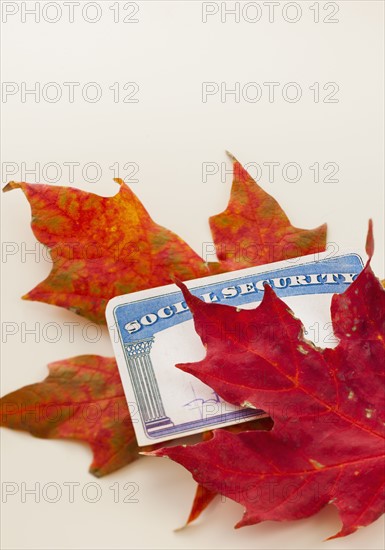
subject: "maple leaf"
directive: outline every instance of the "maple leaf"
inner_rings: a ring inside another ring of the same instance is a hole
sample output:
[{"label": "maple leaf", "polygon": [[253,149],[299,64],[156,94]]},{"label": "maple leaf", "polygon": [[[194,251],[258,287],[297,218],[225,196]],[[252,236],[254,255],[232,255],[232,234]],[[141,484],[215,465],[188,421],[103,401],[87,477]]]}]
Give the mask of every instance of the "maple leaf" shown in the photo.
[{"label": "maple leaf", "polygon": [[[193,502],[188,518],[184,527],[196,520],[201,514],[211,503],[218,494],[217,492],[205,486],[198,484],[196,490],[194,497]],[[247,430],[268,430],[272,428],[273,423],[270,417],[264,417],[266,418],[257,419],[225,427],[224,429],[233,433],[238,433]],[[214,434],[212,430],[203,432],[202,437],[203,441],[207,441],[212,438]]]},{"label": "maple leaf", "polygon": [[93,461],[90,467],[90,472],[98,477],[112,472],[131,462],[138,457],[138,449],[131,419],[115,359],[91,355],[83,355],[49,364],[49,376],[40,383],[29,385],[5,396],[0,400],[1,404],[0,425],[13,429],[27,431],[36,437],[45,438],[75,439],[88,442],[93,452]]},{"label": "maple leaf", "polygon": [[[198,484],[195,493],[192,506],[188,517],[186,523],[182,528],[188,525],[192,522],[196,520],[201,514],[210,504],[214,500],[218,493],[202,485]],[[202,440],[206,441],[210,440],[213,436],[213,430],[209,430],[202,433]]]},{"label": "maple leaf", "polygon": [[[304,327],[285,303],[266,285],[262,303],[253,310],[238,310],[229,306],[205,303],[192,295],[180,284],[193,315],[196,329],[207,349],[206,358],[200,362],[177,365],[184,371],[196,376],[231,403],[261,408],[269,412],[274,421],[273,430],[266,432],[245,431],[239,435],[216,429],[213,439],[192,446],[167,448],[149,453],[158,456],[168,456],[188,469],[198,483],[212,491],[218,492],[244,505],[246,513],[236,527],[254,524],[266,520],[283,521],[309,517],[329,503],[337,507],[342,521],[342,529],[334,537],[345,536],[374,521],[384,512],[385,420],[384,364],[385,318],[385,292],[369,266],[374,242],[370,228],[367,243],[369,259],[362,272],[343,294],[333,296],[331,310],[334,332],[340,341],[334,349],[319,349],[304,338]],[[210,323],[210,330],[206,331],[206,323]]]},{"label": "maple leaf", "polygon": [[[138,198],[120,178],[114,180],[121,185],[119,192],[114,197],[103,197],[74,188],[17,182],[9,182],[3,191],[21,188],[30,204],[32,211],[32,229],[37,239],[48,247],[53,264],[49,276],[22,298],[64,307],[93,321],[105,324],[105,305],[114,296],[168,284],[176,278],[186,280],[218,273],[321,251],[325,249],[326,225],[311,231],[293,228],[277,202],[260,188],[239,163],[234,162],[234,178],[230,202],[226,211],[209,219],[219,261],[207,263],[186,244],[180,237],[154,222]],[[235,255],[230,252],[236,248]]]},{"label": "maple leaf", "polygon": [[218,494],[217,492],[210,489],[198,483],[196,489],[192,506],[186,523],[183,527],[187,526],[198,518],[204,510],[208,507]]},{"label": "maple leaf", "polygon": [[96,322],[105,323],[104,313],[108,300],[114,296],[170,283],[173,276],[183,280],[195,278],[209,274],[207,266],[199,256],[178,236],[153,221],[137,197],[121,179],[115,179],[120,185],[119,193],[112,197],[103,197],[74,188],[36,184],[9,182],[4,191],[21,188],[30,203],[32,211],[32,229],[37,239],[48,247],[53,263],[50,275],[22,298],[65,307]]},{"label": "maple leaf", "polygon": [[228,153],[233,162],[233,180],[230,199],[227,208],[221,213],[210,218],[210,227],[216,246],[216,250],[219,261],[219,271],[228,271],[270,263],[309,254],[318,253],[326,248],[326,223],[313,230],[300,229],[292,226],[285,213],[276,200],[262,189],[241,165],[234,156]]}]

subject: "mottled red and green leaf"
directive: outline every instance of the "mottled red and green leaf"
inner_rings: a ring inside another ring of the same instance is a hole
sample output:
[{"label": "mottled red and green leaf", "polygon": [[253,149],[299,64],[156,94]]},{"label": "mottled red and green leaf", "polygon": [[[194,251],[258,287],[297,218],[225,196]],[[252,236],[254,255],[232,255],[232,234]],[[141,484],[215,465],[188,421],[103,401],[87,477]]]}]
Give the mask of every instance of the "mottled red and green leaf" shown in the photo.
[{"label": "mottled red and green leaf", "polygon": [[137,197],[122,180],[116,180],[120,185],[119,193],[112,197],[103,197],[74,188],[13,182],[8,184],[4,190],[21,188],[29,201],[32,211],[32,228],[37,239],[49,248],[53,264],[52,269],[48,277],[22,298],[65,307],[96,322],[105,323],[105,308],[108,300],[114,296],[137,291],[170,283],[174,276],[183,280],[195,278],[209,274],[208,268],[200,257],[178,236],[153,221]]},{"label": "mottled red and green leaf", "polygon": [[88,442],[93,452],[93,461],[90,467],[90,472],[99,477],[114,471],[138,458],[138,449],[131,419],[115,359],[91,355],[83,355],[49,364],[49,376],[41,382],[27,386],[5,396],[1,400],[1,417],[0,424],[9,428],[26,431],[37,437],[53,439],[73,439]]},{"label": "mottled red and green leaf", "polygon": [[230,199],[227,208],[221,213],[210,218],[210,226],[220,264],[219,271],[228,271],[265,264],[305,255],[318,253],[324,250],[326,245],[326,224],[312,230],[301,229],[292,226],[284,211],[273,197],[264,191],[233,156],[229,155],[233,161],[233,180]]}]

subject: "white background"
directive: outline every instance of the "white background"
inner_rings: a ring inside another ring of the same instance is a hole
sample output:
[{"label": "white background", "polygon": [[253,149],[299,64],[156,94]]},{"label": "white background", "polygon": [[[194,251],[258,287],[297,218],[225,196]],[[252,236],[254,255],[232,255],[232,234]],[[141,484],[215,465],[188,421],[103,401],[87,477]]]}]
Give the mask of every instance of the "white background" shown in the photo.
[{"label": "white background", "polygon": [[[117,191],[109,165],[135,162],[140,168],[132,187],[156,220],[179,234],[200,254],[204,242],[211,241],[207,217],[221,211],[227,203],[231,181],[218,173],[202,180],[202,162],[228,163],[223,150],[228,149],[244,163],[280,162],[272,183],[265,168],[259,182],[280,201],[295,226],[310,228],[329,222],[329,240],[341,248],[363,245],[369,216],[375,221],[376,254],[372,264],[379,276],[383,277],[383,67],[383,3],[379,1],[340,1],[336,24],[322,21],[332,11],[319,2],[320,22],[314,23],[314,2],[299,2],[303,14],[295,24],[284,20],[295,16],[283,3],[275,9],[274,22],[269,22],[269,9],[260,2],[261,20],[255,24],[216,14],[202,22],[202,2],[139,2],[138,23],[123,23],[125,2],[120,2],[119,22],[114,23],[113,2],[97,2],[101,14],[99,22],[87,23],[78,6],[73,24],[68,22],[68,10],[61,1],[62,15],[58,23],[50,23],[56,12],[43,10],[45,2],[39,2],[40,22],[27,15],[23,23],[23,2],[1,2],[19,9],[2,24],[2,81],[16,83],[14,90],[55,81],[64,94],[56,104],[27,95],[24,102],[20,91],[2,98],[3,169],[12,166],[16,174],[4,179],[22,179],[21,165],[56,163],[62,167],[61,185],[69,185],[68,169],[63,163],[76,162],[74,186],[110,196]],[[28,484],[55,482],[63,488],[63,496],[57,503],[35,502],[33,495],[24,504],[19,493],[2,505],[2,546],[8,549],[150,548],[379,549],[384,545],[384,525],[382,520],[344,539],[321,542],[339,530],[338,512],[330,506],[311,519],[282,524],[268,523],[235,531],[232,527],[243,513],[240,506],[230,501],[215,503],[195,525],[179,533],[172,531],[184,523],[196,487],[189,473],[170,461],[146,457],[98,482],[103,494],[98,503],[87,502],[78,491],[74,503],[69,503],[63,482],[80,482],[80,489],[95,479],[86,472],[92,457],[88,445],[63,441],[37,440],[26,434],[2,430],[2,481]],[[35,247],[28,204],[19,190],[2,197],[3,242],[14,242],[20,251],[3,259],[3,323],[15,322],[20,330],[3,345],[2,394],[45,378],[48,362],[84,353],[113,354],[107,334],[93,344],[91,327],[85,339],[81,333],[87,322],[60,308],[18,299],[47,275],[51,267],[43,258],[21,252]],[[215,82],[227,89],[256,81],[264,93],[257,103],[217,94],[202,102],[202,82]],[[110,85],[136,81],[138,103],[115,102]],[[122,502],[126,481],[138,484],[138,503],[115,503],[110,486],[116,482],[120,485]],[[102,99],[94,104],[82,98],[81,89],[88,82],[97,82],[102,90]],[[287,162],[296,162],[302,167],[302,178],[294,184],[283,177],[282,168]],[[294,104],[282,97],[283,85],[295,81],[302,89],[302,98]],[[103,174],[94,184],[80,169],[90,162],[99,162]],[[337,182],[324,182],[323,164],[334,161],[339,167]],[[324,103],[324,83],[338,83],[337,103]],[[64,330],[58,343],[44,328],[54,321]],[[64,322],[78,322],[75,342],[70,343]],[[69,102],[64,82],[79,82],[73,103]],[[274,101],[270,103],[265,82],[279,82]],[[318,161],[322,179],[317,184],[309,167]],[[316,103],[309,87],[319,81],[321,101]],[[27,329],[37,326],[39,336],[22,334],[22,322]],[[26,181],[45,180],[29,174]],[[92,7],[86,17],[96,17]],[[251,9],[245,17],[255,17]]]}]

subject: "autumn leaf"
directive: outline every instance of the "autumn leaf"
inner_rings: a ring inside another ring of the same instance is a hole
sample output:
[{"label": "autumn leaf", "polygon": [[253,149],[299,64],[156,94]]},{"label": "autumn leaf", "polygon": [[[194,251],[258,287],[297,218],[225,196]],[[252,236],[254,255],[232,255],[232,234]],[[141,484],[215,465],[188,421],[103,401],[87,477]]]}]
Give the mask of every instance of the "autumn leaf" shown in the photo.
[{"label": "autumn leaf", "polygon": [[[119,193],[112,197],[104,197],[69,187],[10,182],[3,191],[21,188],[32,208],[32,228],[36,238],[48,248],[53,264],[49,276],[22,298],[64,307],[95,322],[104,323],[105,304],[114,296],[168,284],[175,279],[186,280],[218,273],[321,251],[325,248],[326,226],[310,231],[292,227],[284,212],[273,198],[262,190],[239,164],[234,162],[234,178],[230,202],[226,211],[209,219],[219,261],[207,263],[177,235],[155,223],[137,197],[121,179],[115,179],[120,185]],[[236,248],[235,255],[230,252]]]},{"label": "autumn leaf", "polygon": [[197,519],[206,508],[208,507],[218,494],[218,493],[202,485],[198,484],[195,493],[193,502],[188,518],[184,527],[188,525]]},{"label": "autumn leaf", "polygon": [[233,162],[233,180],[230,199],[225,211],[210,218],[210,226],[220,264],[219,271],[228,271],[265,264],[305,255],[318,253],[326,249],[326,224],[312,230],[300,229],[292,226],[285,213],[276,200],[262,189],[234,157],[228,153]]},{"label": "autumn leaf", "polygon": [[[241,503],[246,510],[237,527],[254,524],[267,520],[283,521],[309,517],[331,502],[338,509],[343,527],[334,537],[347,535],[374,521],[384,512],[385,420],[384,363],[385,293],[379,281],[372,272],[369,260],[363,271],[343,294],[333,296],[331,310],[334,331],[340,342],[334,349],[319,349],[304,338],[304,327],[285,303],[266,284],[263,302],[254,310],[238,310],[229,306],[205,303],[192,295],[182,286],[186,300],[193,314],[196,329],[207,349],[206,357],[201,362],[178,365],[182,370],[198,377],[226,400],[237,405],[253,406],[268,411],[274,421],[274,428],[267,432],[246,431],[237,435],[218,429],[211,440],[187,447],[171,447],[152,452],[157,456],[168,456],[188,469],[199,484]],[[374,248],[370,231],[367,246],[370,257]],[[206,323],[210,323],[210,331],[205,330]]]},{"label": "autumn leaf", "polygon": [[[218,494],[218,493],[205,486],[198,484],[196,490],[194,497],[193,502],[188,518],[184,527],[195,521],[210,504]],[[271,418],[266,417],[225,427],[224,429],[233,433],[238,433],[247,430],[270,430],[273,425]],[[202,437],[203,441],[207,441],[211,439],[214,434],[212,430],[203,432]]]},{"label": "autumn leaf", "polygon": [[131,462],[138,457],[138,448],[126,400],[120,380],[118,369],[114,358],[107,358],[94,355],[83,355],[49,364],[49,375],[44,381],[24,387],[3,397],[1,401],[1,411],[0,424],[9,428],[27,431],[39,438],[74,439],[88,442],[93,452],[93,461],[90,467],[90,472],[98,477],[112,472]]},{"label": "autumn leaf", "polygon": [[65,307],[96,322],[105,323],[104,311],[108,300],[114,296],[170,283],[172,276],[183,280],[195,278],[209,274],[208,268],[200,257],[178,236],[154,222],[136,196],[123,181],[116,179],[120,186],[119,192],[114,197],[103,197],[74,188],[36,184],[10,182],[3,191],[21,188],[30,203],[32,211],[32,229],[37,239],[48,247],[53,263],[50,275],[22,298]]}]

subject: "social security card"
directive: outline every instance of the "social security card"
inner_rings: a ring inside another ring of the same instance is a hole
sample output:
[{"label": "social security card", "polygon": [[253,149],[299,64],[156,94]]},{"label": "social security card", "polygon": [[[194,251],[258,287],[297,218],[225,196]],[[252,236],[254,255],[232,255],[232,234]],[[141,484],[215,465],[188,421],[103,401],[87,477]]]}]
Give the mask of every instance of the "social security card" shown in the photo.
[{"label": "social security card", "polygon": [[[266,416],[265,411],[234,406],[226,402],[214,391],[193,376],[176,368],[177,363],[200,361],[204,358],[206,351],[194,328],[192,315],[184,300],[183,294],[175,284],[164,286],[116,297],[108,303],[106,317],[122,381],[138,442],[142,446]],[[191,292],[206,302],[213,302],[248,309],[257,307],[263,296],[265,283],[269,284],[303,322],[308,338],[321,347],[332,347],[336,343],[330,320],[330,305],[332,293],[342,293],[362,270],[363,264],[360,255],[352,253],[331,257],[329,252],[308,256],[198,279],[185,283]]]}]

